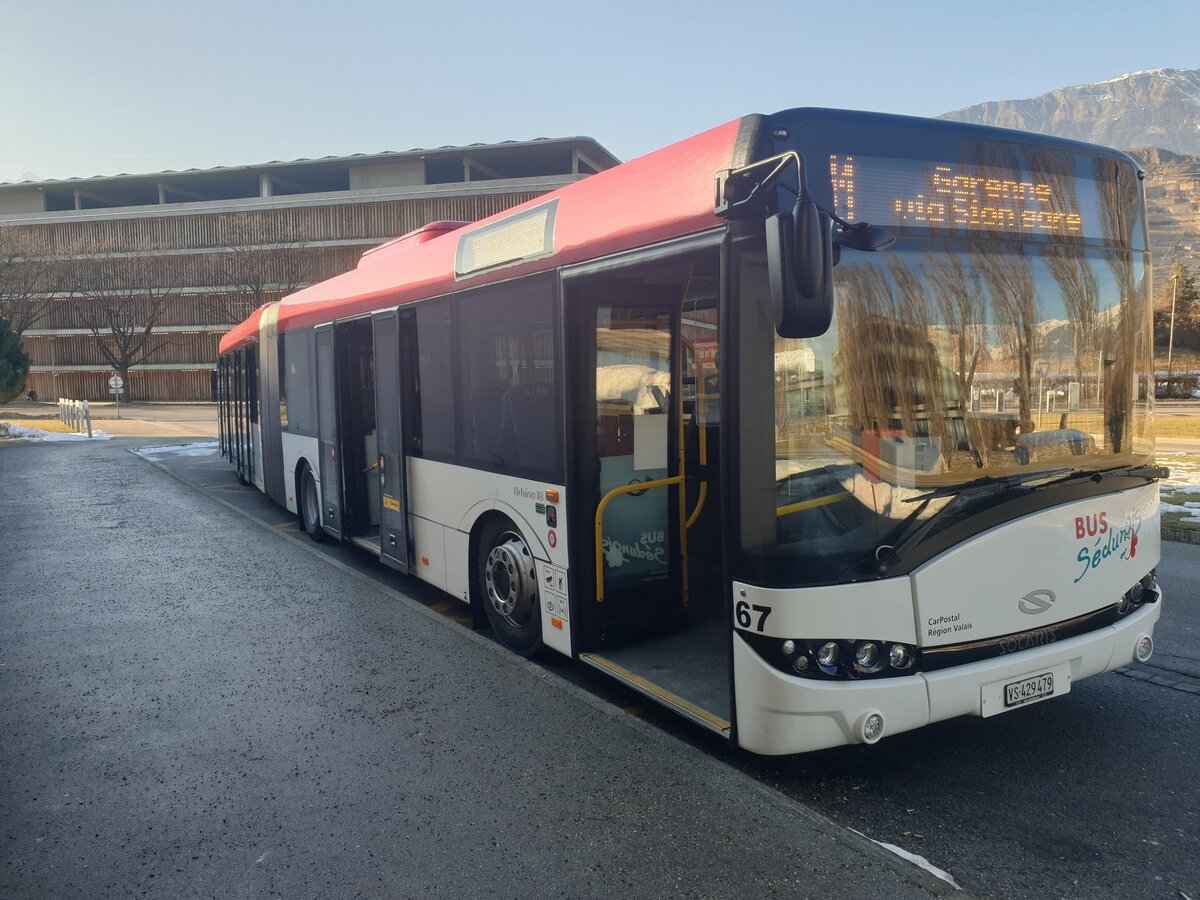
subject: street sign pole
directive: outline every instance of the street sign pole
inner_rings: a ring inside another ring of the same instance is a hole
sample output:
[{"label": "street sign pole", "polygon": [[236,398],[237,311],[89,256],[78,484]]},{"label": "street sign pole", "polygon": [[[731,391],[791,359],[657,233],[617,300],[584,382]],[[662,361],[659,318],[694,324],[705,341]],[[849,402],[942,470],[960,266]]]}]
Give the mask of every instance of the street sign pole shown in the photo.
[{"label": "street sign pole", "polygon": [[115,375],[110,378],[108,383],[109,387],[109,392],[115,396],[116,404],[116,418],[120,420],[120,397],[124,384],[123,378],[119,375]]}]

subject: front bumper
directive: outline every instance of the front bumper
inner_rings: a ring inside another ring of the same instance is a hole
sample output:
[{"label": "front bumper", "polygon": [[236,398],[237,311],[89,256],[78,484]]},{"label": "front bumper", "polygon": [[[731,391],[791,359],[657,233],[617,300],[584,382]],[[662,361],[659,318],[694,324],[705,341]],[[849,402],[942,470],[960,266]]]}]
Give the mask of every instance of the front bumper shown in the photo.
[{"label": "front bumper", "polygon": [[1145,606],[1110,626],[1046,646],[925,674],[857,682],[816,681],[789,676],[769,666],[738,634],[734,635],[734,669],[738,742],[741,747],[760,754],[783,755],[863,742],[862,725],[867,715],[878,712],[884,719],[883,737],[962,715],[982,715],[983,686],[1009,679],[1068,664],[1070,683],[1133,663],[1135,642],[1143,635],[1151,635],[1161,612],[1161,596],[1157,602]]}]

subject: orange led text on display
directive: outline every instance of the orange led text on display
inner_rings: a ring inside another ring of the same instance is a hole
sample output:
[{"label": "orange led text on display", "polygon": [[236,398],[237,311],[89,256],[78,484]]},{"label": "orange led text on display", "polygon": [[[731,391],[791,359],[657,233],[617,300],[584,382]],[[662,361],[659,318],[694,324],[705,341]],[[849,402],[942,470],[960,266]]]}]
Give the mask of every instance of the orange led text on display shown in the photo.
[{"label": "orange led text on display", "polygon": [[[1083,222],[1080,212],[1061,209],[1061,201],[1056,204],[1052,185],[1040,181],[977,175],[946,164],[938,164],[921,176],[914,172],[877,173],[874,179],[889,182],[891,225],[946,226],[978,230],[1083,235]],[[830,156],[830,173],[835,205],[851,220],[856,210],[856,194],[861,188],[853,156]],[[874,209],[885,198],[876,196],[866,205]]]}]

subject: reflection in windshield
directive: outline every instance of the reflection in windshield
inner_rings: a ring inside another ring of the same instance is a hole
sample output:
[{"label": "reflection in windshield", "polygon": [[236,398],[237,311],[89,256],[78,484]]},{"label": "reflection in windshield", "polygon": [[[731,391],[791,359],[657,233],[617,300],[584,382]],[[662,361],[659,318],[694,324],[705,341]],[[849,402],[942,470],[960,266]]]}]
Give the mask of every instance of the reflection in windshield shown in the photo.
[{"label": "reflection in windshield", "polygon": [[[1056,469],[1091,470],[1147,461],[1152,451],[1151,335],[1147,313],[1146,269],[1143,254],[1089,247],[1070,240],[1041,244],[934,238],[902,239],[886,254],[846,253],[835,272],[835,318],[826,335],[795,341],[770,335],[774,350],[774,521],[768,523],[764,502],[743,479],[742,546],[772,555],[781,551],[834,560],[868,552],[914,510],[905,500],[926,491],[983,477]],[[741,303],[759,291],[743,271]],[[818,565],[800,580],[830,578]],[[753,453],[747,446],[743,465],[754,467]],[[943,504],[939,499],[921,513],[930,516]],[[755,425],[751,419],[746,440],[753,444]],[[1122,190],[1119,180],[1107,180],[1112,190]]]}]

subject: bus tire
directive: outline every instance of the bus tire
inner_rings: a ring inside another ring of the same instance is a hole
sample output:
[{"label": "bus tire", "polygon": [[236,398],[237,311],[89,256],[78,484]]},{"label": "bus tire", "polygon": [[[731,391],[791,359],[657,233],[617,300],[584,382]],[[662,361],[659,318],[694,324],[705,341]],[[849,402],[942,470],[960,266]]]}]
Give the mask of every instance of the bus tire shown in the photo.
[{"label": "bus tire", "polygon": [[542,648],[541,623],[536,567],[528,545],[512,521],[505,516],[493,516],[485,522],[479,535],[475,565],[476,588],[488,620],[500,642],[521,656],[534,657]]},{"label": "bus tire", "polygon": [[324,543],[329,539],[320,522],[320,497],[315,478],[310,467],[305,465],[301,476],[298,503],[301,528],[307,532],[312,540],[319,543]]}]

